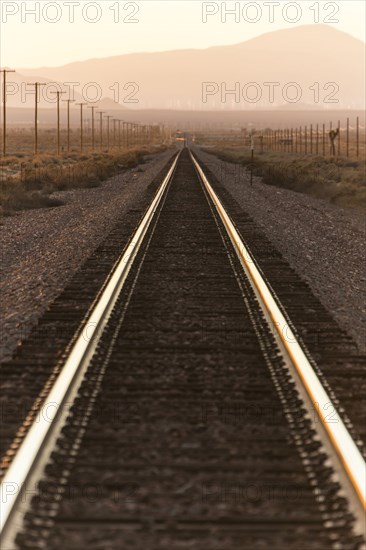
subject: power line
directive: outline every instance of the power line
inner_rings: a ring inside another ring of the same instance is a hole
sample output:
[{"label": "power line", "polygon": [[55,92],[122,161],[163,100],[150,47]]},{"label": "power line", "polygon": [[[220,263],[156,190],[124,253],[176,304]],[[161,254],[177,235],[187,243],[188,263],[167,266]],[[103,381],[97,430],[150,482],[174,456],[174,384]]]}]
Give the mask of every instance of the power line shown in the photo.
[{"label": "power line", "polygon": [[99,106],[94,106],[94,105],[92,106],[88,106],[92,111],[92,151],[94,151],[95,145],[95,130],[94,115],[95,109]]},{"label": "power line", "polygon": [[88,104],[84,102],[80,102],[82,103],[77,103],[76,105],[80,106],[80,147],[80,151],[82,154],[83,150],[83,106]]},{"label": "power line", "polygon": [[107,148],[109,152],[110,142],[110,119],[113,119],[113,116],[109,115],[105,115],[107,116],[103,117],[107,119]]},{"label": "power line", "polygon": [[103,114],[106,112],[102,111],[99,111],[98,113],[100,116],[100,148],[102,151],[103,145]]},{"label": "power line", "polygon": [[73,100],[69,98],[69,99],[63,101],[67,102],[67,148],[68,154],[70,151],[70,103],[74,102],[76,100]]},{"label": "power line", "polygon": [[57,91],[51,92],[57,95],[57,154],[60,155],[60,96],[67,92]]},{"label": "power line", "polygon": [[42,85],[46,85],[46,83],[36,82],[35,83],[31,83],[29,84],[35,86],[35,133],[34,150],[34,154],[37,155],[38,153],[38,107],[39,87]]}]

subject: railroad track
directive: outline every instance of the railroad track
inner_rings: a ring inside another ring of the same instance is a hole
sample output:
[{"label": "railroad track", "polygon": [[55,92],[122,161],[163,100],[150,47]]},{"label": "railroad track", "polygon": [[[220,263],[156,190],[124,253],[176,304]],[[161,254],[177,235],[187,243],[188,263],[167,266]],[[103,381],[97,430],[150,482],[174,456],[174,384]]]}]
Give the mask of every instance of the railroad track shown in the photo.
[{"label": "railroad track", "polygon": [[[42,387],[37,400],[4,456],[2,488],[2,548],[92,549],[137,548],[162,549],[183,548],[233,550],[258,548],[316,550],[364,548],[365,464],[352,428],[317,375],[316,366],[296,331],[195,157],[186,148],[173,162],[125,250],[121,254],[72,339]],[[64,312],[74,308],[78,296],[70,294]],[[33,368],[37,371],[36,348]]]}]

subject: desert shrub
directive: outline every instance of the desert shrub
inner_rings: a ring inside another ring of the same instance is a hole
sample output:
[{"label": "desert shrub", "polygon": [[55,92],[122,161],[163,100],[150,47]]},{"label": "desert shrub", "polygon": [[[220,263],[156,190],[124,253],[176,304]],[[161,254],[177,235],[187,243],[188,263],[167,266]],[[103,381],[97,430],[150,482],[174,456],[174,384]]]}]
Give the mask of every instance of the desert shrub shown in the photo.
[{"label": "desert shrub", "polygon": [[[62,202],[51,197],[54,191],[64,191],[70,189],[98,187],[103,181],[117,174],[122,170],[134,167],[143,162],[146,152],[151,153],[152,148],[145,148],[141,150],[132,150],[109,153],[101,152],[81,155],[73,152],[60,157],[54,155],[46,154],[29,157],[20,163],[17,156],[8,157],[1,162],[2,168],[0,182],[0,203],[3,214],[8,214],[18,210],[55,206],[59,206]],[[154,152],[165,150],[164,147],[154,148]]]},{"label": "desert shrub", "polygon": [[[253,174],[261,177],[263,182],[268,185],[289,189],[294,191],[311,195],[345,207],[354,207],[366,210],[366,192],[365,169],[364,161],[360,160],[343,158],[326,158],[319,156],[305,156],[276,153],[272,153],[256,155],[253,167]],[[251,159],[248,152],[243,152],[242,148],[228,147],[217,145],[213,148],[206,148],[206,152],[212,154],[225,161],[238,163],[249,169],[251,168]]]}]

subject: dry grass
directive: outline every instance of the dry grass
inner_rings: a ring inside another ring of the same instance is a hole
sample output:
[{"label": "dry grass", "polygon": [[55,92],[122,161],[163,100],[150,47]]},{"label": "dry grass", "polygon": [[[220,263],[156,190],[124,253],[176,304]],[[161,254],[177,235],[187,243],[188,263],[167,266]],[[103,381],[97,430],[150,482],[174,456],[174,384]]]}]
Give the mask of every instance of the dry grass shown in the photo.
[{"label": "dry grass", "polygon": [[[10,127],[7,132],[7,149],[8,155],[21,159],[34,155],[34,130],[31,128],[14,128]],[[43,155],[56,155],[57,151],[57,132],[55,128],[49,128],[39,127],[38,134],[38,151]],[[80,154],[80,130],[75,128],[70,128],[70,152],[76,154]],[[104,127],[103,140],[103,145],[100,149],[100,143],[99,124],[96,120],[95,139],[95,151],[107,152],[107,137],[106,130]],[[92,134],[90,128],[85,127],[83,134],[83,149],[88,155],[92,149]],[[60,143],[62,155],[67,153],[67,133],[66,129],[62,128],[60,134]],[[110,150],[114,145],[114,134],[111,126],[110,133]],[[118,146],[118,127],[116,133],[116,146]],[[123,143],[123,133],[121,129],[121,143]],[[137,142],[131,141],[130,144],[136,146]]]},{"label": "dry grass", "polygon": [[16,211],[26,209],[59,206],[62,202],[52,197],[52,193],[73,188],[89,188],[99,186],[101,182],[118,173],[124,169],[133,167],[143,162],[144,155],[163,150],[163,147],[150,146],[112,152],[108,153],[88,153],[81,155],[75,152],[58,157],[50,154],[44,154],[36,156],[25,156],[20,159],[16,156],[7,157],[0,162],[0,196],[1,214],[10,215]]},{"label": "dry grass", "polygon": [[[365,161],[360,158],[310,156],[283,152],[265,152],[261,154],[255,152],[253,170],[254,174],[262,177],[264,183],[293,190],[327,200],[343,207],[355,208],[366,210],[366,192]],[[247,147],[243,147],[243,141],[207,140],[206,145],[210,146],[205,150],[224,160],[236,163],[248,169],[251,167],[251,154]],[[200,145],[204,147],[205,139],[201,136]]]}]

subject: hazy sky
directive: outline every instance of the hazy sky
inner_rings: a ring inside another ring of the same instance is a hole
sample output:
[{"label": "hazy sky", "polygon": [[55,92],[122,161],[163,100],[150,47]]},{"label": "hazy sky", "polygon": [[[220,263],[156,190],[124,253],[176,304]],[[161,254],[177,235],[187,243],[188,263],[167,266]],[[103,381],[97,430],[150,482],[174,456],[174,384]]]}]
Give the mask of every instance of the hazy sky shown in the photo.
[{"label": "hazy sky", "polygon": [[[239,43],[269,31],[314,23],[326,23],[365,41],[365,4],[363,0],[342,0],[337,2],[306,0],[291,2],[284,0],[247,2],[202,2],[198,0],[167,0],[163,1],[145,0],[135,2],[108,0],[93,2],[88,0],[30,1],[12,1],[0,0],[1,15],[0,66],[21,67],[33,67],[61,65],[74,61],[144,51],[158,51],[188,48],[205,48],[210,46]],[[225,10],[236,10],[236,14],[228,15],[225,22]]]}]

